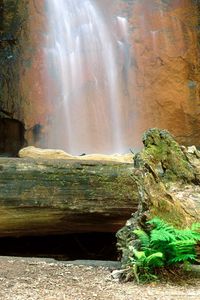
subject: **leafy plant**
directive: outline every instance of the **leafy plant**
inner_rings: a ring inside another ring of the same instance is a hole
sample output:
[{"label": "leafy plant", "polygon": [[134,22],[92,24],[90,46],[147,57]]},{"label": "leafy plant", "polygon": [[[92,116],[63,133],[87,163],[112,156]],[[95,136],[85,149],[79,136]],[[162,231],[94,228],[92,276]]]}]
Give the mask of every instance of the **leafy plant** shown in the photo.
[{"label": "leafy plant", "polygon": [[200,241],[200,223],[196,223],[191,226],[191,228],[181,229],[177,229],[171,225],[162,220],[158,218],[154,218],[146,223],[151,226],[151,229],[147,232],[141,229],[137,229],[132,232],[138,237],[140,243],[136,250],[136,248],[132,246],[129,249],[130,253],[129,262],[129,266],[137,282],[144,281],[149,281],[158,277],[156,275],[156,270],[162,267],[170,267],[173,265],[180,263],[194,262],[197,258],[195,247],[198,241]]}]

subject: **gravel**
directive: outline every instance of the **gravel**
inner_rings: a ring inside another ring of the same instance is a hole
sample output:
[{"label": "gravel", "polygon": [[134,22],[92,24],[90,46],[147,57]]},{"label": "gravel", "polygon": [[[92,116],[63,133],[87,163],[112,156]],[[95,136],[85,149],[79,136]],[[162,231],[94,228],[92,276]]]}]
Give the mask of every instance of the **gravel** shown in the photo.
[{"label": "gravel", "polygon": [[138,285],[132,282],[124,283],[117,282],[111,278],[111,270],[116,267],[118,268],[120,264],[113,262],[84,261],[68,262],[58,262],[52,259],[44,259],[13,257],[0,257],[0,299],[5,300],[70,300],[132,300],[160,299],[193,300],[200,300],[200,278],[189,278],[181,284],[175,282],[167,283],[155,283],[143,285]]}]

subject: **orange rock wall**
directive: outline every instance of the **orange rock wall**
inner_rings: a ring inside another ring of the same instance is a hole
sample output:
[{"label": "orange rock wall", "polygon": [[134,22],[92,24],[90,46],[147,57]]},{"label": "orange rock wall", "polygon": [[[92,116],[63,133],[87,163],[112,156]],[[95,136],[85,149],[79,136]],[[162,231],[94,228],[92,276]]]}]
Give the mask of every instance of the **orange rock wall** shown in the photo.
[{"label": "orange rock wall", "polygon": [[[128,72],[128,84],[124,92],[124,106],[121,113],[126,120],[126,136],[127,144],[138,148],[143,131],[150,127],[156,127],[168,129],[172,132],[180,143],[200,145],[200,129],[199,80],[200,76],[199,65],[199,23],[200,13],[194,0],[175,0],[171,1],[153,0],[137,0],[133,1],[117,0],[102,0],[101,4],[104,10],[115,15],[127,16],[129,24],[130,62]],[[40,124],[42,129],[51,115],[51,108],[45,101],[45,87],[42,82],[45,72],[43,46],[45,31],[44,1],[39,0],[28,1],[28,19],[26,23],[26,30],[27,34],[24,39],[24,47],[23,54],[25,62],[30,60],[30,64],[22,65],[20,73],[20,93],[24,103],[21,107],[21,112],[18,112],[19,119],[22,118],[26,128],[26,138],[29,144],[37,144],[34,134],[35,125]],[[114,28],[114,34],[120,36],[118,29]],[[122,81],[122,85],[126,83]]]},{"label": "orange rock wall", "polygon": [[27,39],[24,42],[24,46],[23,53],[24,59],[30,62],[27,66],[22,66],[20,74],[20,88],[22,97],[24,100],[24,104],[22,108],[23,112],[24,120],[26,131],[26,139],[29,144],[33,144],[38,145],[34,135],[34,130],[35,126],[39,125],[43,126],[49,113],[49,108],[46,104],[45,100],[44,71],[45,73],[44,60],[44,54],[43,49],[45,29],[44,1],[35,0],[33,1],[28,1],[28,18],[26,24]]},{"label": "orange rock wall", "polygon": [[142,0],[133,5],[129,20],[130,28],[132,27],[131,36],[131,42],[134,61],[133,67],[131,71],[130,79],[134,78],[130,86],[132,93],[132,98],[135,98],[138,121],[136,124],[137,132],[140,135],[146,128],[153,127],[166,128],[172,132],[180,143],[200,145],[200,120],[199,115],[200,111],[199,102],[199,62],[199,27],[198,23],[199,11],[193,0],[176,0],[170,1]]}]

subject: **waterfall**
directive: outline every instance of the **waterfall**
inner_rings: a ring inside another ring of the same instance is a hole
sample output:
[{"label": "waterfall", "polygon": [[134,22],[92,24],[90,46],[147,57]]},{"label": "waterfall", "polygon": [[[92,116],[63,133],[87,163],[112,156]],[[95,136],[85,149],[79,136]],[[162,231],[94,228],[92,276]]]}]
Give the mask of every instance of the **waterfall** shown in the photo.
[{"label": "waterfall", "polygon": [[[95,152],[108,153],[123,152],[127,150],[123,137],[123,115],[122,111],[123,99],[122,85],[120,75],[120,52],[127,43],[127,37],[126,18],[118,17],[114,20],[107,20],[102,11],[98,6],[98,1],[91,0],[46,0],[47,14],[47,29],[45,51],[47,97],[53,113],[49,116],[48,123],[48,134],[46,138],[46,145],[51,148],[60,148],[72,154],[90,153]],[[111,23],[116,22],[122,25],[122,33],[125,37],[117,41],[113,33]]]}]

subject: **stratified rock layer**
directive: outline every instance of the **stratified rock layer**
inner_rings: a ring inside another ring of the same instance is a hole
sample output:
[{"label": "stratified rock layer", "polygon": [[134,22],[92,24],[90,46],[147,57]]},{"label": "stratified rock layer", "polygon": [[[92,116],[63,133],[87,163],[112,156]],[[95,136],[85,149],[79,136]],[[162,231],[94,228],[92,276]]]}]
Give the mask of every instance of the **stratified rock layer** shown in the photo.
[{"label": "stratified rock layer", "polygon": [[137,208],[138,202],[138,191],[136,181],[133,179],[137,177],[133,164],[123,163],[86,160],[46,159],[0,158],[0,212],[1,216],[0,221],[0,236],[24,236],[39,235],[64,234],[76,232],[116,232]]}]

